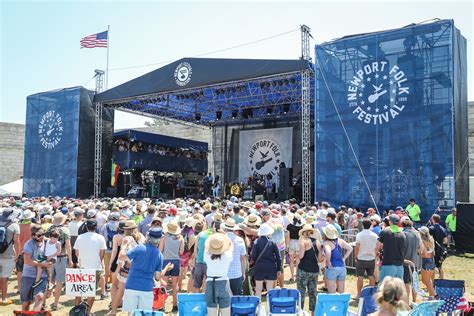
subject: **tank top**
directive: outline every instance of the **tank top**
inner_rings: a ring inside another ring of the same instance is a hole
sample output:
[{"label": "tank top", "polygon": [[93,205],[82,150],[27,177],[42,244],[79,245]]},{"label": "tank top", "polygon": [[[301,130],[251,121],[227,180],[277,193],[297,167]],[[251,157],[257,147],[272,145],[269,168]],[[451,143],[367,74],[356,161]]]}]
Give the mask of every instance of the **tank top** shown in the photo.
[{"label": "tank top", "polygon": [[312,247],[309,249],[305,251],[304,256],[300,261],[298,268],[302,270],[303,271],[311,273],[318,273],[319,271],[319,266],[317,260],[319,253],[318,249],[317,249],[315,240],[311,238]]},{"label": "tank top", "polygon": [[179,254],[181,240],[177,238],[177,236],[172,235],[168,235],[163,249],[163,259],[166,260],[179,260],[180,257]]},{"label": "tank top", "polygon": [[331,252],[331,256],[330,260],[333,267],[344,267],[345,265],[343,258],[342,249],[338,242],[338,238],[337,240],[336,238],[334,250],[333,248]]}]

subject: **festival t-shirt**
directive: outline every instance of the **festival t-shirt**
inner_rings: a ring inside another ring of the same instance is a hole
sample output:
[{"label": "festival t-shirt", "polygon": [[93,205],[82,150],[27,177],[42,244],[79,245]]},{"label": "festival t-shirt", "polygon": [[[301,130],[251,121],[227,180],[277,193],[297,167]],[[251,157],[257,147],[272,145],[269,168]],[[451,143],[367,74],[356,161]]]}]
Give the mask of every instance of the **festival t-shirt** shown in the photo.
[{"label": "festival t-shirt", "polygon": [[[44,240],[39,246],[35,241],[31,239],[26,242],[24,246],[23,251],[25,254],[30,254],[33,261],[37,261],[39,255],[43,255],[44,253]],[[22,275],[23,277],[27,277],[36,278],[37,268],[36,266],[32,266],[27,264],[25,260],[23,269],[23,273]],[[42,277],[46,277],[47,276],[46,271],[46,269],[43,269],[42,273]]]},{"label": "festival t-shirt", "polygon": [[139,245],[138,245],[127,252],[127,256],[131,261],[131,266],[125,286],[124,288],[138,291],[151,292],[154,286],[154,276],[155,272],[161,272],[163,261],[162,255],[158,248],[148,243]]},{"label": "festival t-shirt", "polygon": [[406,237],[402,231],[396,232],[397,233],[392,232],[391,228],[386,228],[380,232],[379,240],[383,245],[383,254],[382,265],[394,265],[399,266],[403,265],[405,253],[406,253]]}]

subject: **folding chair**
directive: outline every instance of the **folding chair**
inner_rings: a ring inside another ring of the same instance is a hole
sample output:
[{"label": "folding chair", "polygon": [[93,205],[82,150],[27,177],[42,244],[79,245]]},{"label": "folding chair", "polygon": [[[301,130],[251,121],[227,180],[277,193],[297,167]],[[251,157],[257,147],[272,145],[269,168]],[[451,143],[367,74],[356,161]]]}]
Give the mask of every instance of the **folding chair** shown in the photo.
[{"label": "folding chair", "polygon": [[267,294],[267,310],[269,316],[274,315],[280,315],[278,316],[287,315],[298,315],[301,310],[301,300],[299,290],[293,289],[281,288],[283,289],[274,289],[270,290]]},{"label": "folding chair", "polygon": [[420,303],[415,305],[415,308],[411,310],[408,314],[410,316],[434,316],[438,315],[438,310],[445,302],[442,300],[433,300],[431,301],[424,301]]},{"label": "folding chair", "polygon": [[444,304],[438,309],[438,313],[448,313],[448,315],[453,315],[451,314],[461,310],[458,308],[458,304],[464,295],[465,289],[465,282],[462,280],[456,280],[436,279],[434,282],[436,298],[444,301]]},{"label": "folding chair", "polygon": [[197,316],[206,316],[207,312],[205,297],[204,293],[195,293],[191,294],[183,293],[178,293],[178,306],[179,316],[190,316],[188,315]]},{"label": "folding chair", "polygon": [[366,316],[377,311],[378,309],[377,305],[374,299],[374,295],[377,291],[377,286],[370,286],[362,289],[360,296],[358,308],[358,316]]},{"label": "folding chair", "polygon": [[232,296],[231,299],[231,316],[255,316],[259,315],[259,311],[260,299],[255,296]]},{"label": "folding chair", "polygon": [[348,310],[350,298],[350,293],[336,294],[331,294],[321,293],[317,295],[317,299],[316,310],[314,315],[337,316],[345,316],[348,314]]},{"label": "folding chair", "polygon": [[135,316],[164,316],[164,314],[162,312],[150,310],[147,310],[135,309],[132,315]]}]

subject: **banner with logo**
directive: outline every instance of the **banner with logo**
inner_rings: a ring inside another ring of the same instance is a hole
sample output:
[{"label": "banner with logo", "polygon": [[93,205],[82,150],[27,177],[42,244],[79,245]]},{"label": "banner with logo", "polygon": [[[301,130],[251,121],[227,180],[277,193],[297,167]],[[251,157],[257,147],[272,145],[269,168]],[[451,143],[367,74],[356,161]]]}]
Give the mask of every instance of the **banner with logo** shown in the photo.
[{"label": "banner with logo", "polygon": [[244,130],[239,132],[239,179],[243,180],[251,176],[264,176],[271,175],[276,184],[280,165],[284,164],[288,168],[292,167],[292,141],[293,127],[287,128],[262,129],[258,130]]},{"label": "banner with logo", "polygon": [[[453,96],[462,78],[454,78],[453,66],[464,54],[453,55],[453,37],[461,35],[454,32],[452,21],[446,21],[345,38],[316,46],[317,65],[316,82],[317,99],[315,121],[316,200],[327,200],[336,205],[346,204],[363,208],[374,207],[374,200],[380,212],[400,206],[405,207],[413,197],[420,206],[425,219],[439,206],[454,205],[454,148],[453,121]],[[464,113],[458,113],[457,118],[461,118]]]},{"label": "banner with logo", "polygon": [[66,296],[85,297],[95,297],[96,293],[96,286],[97,282],[96,277],[96,270],[92,269],[72,269],[66,268]]}]

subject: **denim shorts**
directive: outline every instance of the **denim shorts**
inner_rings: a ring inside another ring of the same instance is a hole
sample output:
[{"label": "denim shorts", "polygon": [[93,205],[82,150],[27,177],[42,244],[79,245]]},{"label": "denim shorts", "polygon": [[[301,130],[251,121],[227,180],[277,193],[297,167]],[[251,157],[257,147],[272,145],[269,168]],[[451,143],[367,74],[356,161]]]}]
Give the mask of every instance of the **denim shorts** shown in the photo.
[{"label": "denim shorts", "polygon": [[46,291],[47,283],[48,285],[47,277],[42,277],[42,283],[38,286],[35,288],[32,287],[35,282],[36,278],[32,277],[26,277],[22,276],[21,280],[20,299],[22,303],[26,302],[30,302],[34,301],[35,296],[40,293],[45,293]]},{"label": "denim shorts", "polygon": [[385,277],[388,276],[399,278],[403,280],[404,274],[404,270],[402,265],[399,266],[395,265],[382,265],[380,269],[380,282],[382,282]]},{"label": "denim shorts", "polygon": [[327,280],[334,281],[341,281],[345,280],[347,274],[346,269],[346,267],[334,267],[330,268],[326,267],[325,270],[325,277]]},{"label": "denim shorts", "polygon": [[230,289],[229,280],[214,280],[209,276],[206,280],[206,289],[205,294],[206,306],[210,308],[217,308],[218,305],[220,309],[225,308],[230,307],[231,298],[232,294]]},{"label": "denim shorts", "polygon": [[167,272],[166,272],[164,276],[179,276],[180,272],[180,261],[179,259],[175,260],[170,260],[166,259],[168,260],[163,260],[163,267],[164,267],[170,262],[174,265],[173,269]]},{"label": "denim shorts", "polygon": [[422,269],[425,270],[432,271],[430,270],[435,270],[435,265],[434,258],[422,258]]}]

